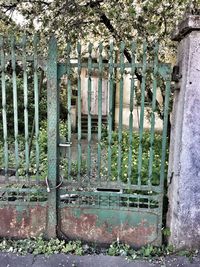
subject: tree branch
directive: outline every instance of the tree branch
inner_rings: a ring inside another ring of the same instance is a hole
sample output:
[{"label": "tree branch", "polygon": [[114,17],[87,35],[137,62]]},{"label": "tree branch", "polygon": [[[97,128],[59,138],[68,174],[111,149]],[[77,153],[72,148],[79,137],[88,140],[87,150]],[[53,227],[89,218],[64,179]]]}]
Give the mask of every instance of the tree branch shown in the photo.
[{"label": "tree branch", "polygon": [[[91,2],[87,4],[90,8],[94,9],[99,16],[100,16],[100,20],[106,27],[110,32],[114,38],[118,41],[122,41],[122,39],[120,35],[119,35],[117,31],[112,24],[110,20],[106,15],[100,8],[100,2],[103,2],[100,0],[96,0],[98,1],[89,1]],[[129,63],[131,63],[132,59],[132,57],[129,51],[125,47],[124,54]],[[153,98],[153,94],[150,88],[147,87],[147,97],[152,100]],[[142,81],[142,75],[137,72],[139,71],[135,70],[135,74],[141,85]],[[161,119],[162,118],[163,120],[163,116],[159,108],[160,106],[159,102],[156,99],[156,104],[158,108],[158,113]],[[164,102],[164,99],[163,100]]]},{"label": "tree branch", "polygon": [[[100,21],[102,21],[102,22],[111,33],[113,37],[119,41],[122,41],[122,38],[121,37],[111,23],[111,22],[107,16],[99,10],[98,12],[100,15]],[[126,47],[124,50],[124,54],[127,60],[131,63],[132,59],[131,55]],[[140,82],[141,84],[142,80],[142,75],[141,75],[136,71],[138,70],[135,70],[135,74],[137,78]]]}]

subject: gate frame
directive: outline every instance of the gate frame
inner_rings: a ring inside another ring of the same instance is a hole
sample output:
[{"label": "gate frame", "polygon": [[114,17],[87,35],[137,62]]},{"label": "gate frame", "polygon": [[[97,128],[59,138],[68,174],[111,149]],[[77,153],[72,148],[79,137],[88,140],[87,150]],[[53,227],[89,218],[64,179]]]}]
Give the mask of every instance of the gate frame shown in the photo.
[{"label": "gate frame", "polygon": [[[61,225],[61,218],[60,214],[63,207],[60,202],[57,186],[59,182],[59,112],[60,103],[59,98],[59,83],[62,76],[67,73],[67,65],[64,63],[58,63],[57,58],[57,43],[56,38],[52,36],[49,43],[49,50],[47,64],[47,95],[48,117],[48,180],[47,189],[49,190],[48,199],[47,233],[47,238],[56,238],[61,232],[63,236]],[[159,75],[165,80],[167,93],[165,99],[165,103],[163,103],[165,109],[164,114],[162,142],[162,160],[160,172],[160,185],[158,191],[159,195],[157,197],[159,205],[158,211],[151,212],[157,216],[157,224],[156,226],[157,236],[152,242],[156,245],[161,245],[162,241],[162,236],[161,231],[162,225],[163,199],[164,177],[164,171],[165,153],[163,153],[166,148],[166,138],[167,128],[169,101],[171,78],[171,65],[167,64],[159,63]],[[81,210],[82,208],[77,207],[71,208],[68,209]],[[119,208],[118,213],[123,212]],[[92,211],[89,207],[85,209]],[[132,210],[134,215],[136,211]],[[141,209],[137,211],[141,213]],[[131,213],[131,210],[126,211]],[[122,215],[125,216],[126,212]],[[100,205],[98,209],[101,209]]]},{"label": "gate frame", "polygon": [[48,178],[46,179],[47,183],[48,199],[48,204],[47,227],[47,238],[56,238],[57,236],[58,215],[58,211],[57,204],[58,206],[57,190],[56,186],[59,179],[59,150],[58,146],[59,138],[59,97],[58,74],[57,65],[58,67],[57,60],[57,44],[56,37],[52,36],[49,42],[49,48],[47,64],[47,108],[48,142],[47,140],[48,148]]}]

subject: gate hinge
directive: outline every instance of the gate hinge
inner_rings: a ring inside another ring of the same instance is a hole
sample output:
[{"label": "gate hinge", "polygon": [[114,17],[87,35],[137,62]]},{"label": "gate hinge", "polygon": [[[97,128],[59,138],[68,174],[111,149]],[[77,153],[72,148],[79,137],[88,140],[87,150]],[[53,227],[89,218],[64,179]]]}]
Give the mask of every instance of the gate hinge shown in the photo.
[{"label": "gate hinge", "polygon": [[180,73],[180,69],[178,65],[176,65],[173,67],[172,76],[172,81],[175,82],[179,82],[179,81],[182,77],[182,75]]},{"label": "gate hinge", "polygon": [[176,90],[180,90],[180,79],[182,78],[182,74],[180,74],[180,69],[178,65],[174,66],[173,68],[171,80],[175,83],[171,86],[171,91],[172,93],[176,91]]}]

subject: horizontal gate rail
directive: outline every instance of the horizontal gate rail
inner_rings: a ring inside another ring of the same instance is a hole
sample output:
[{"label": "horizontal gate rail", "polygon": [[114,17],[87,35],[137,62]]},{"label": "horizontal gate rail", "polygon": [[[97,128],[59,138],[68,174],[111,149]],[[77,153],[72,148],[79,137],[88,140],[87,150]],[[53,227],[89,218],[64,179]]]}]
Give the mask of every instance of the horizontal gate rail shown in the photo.
[{"label": "horizontal gate rail", "polygon": [[[65,63],[58,62],[59,76],[60,79],[66,72],[67,70],[67,64]],[[171,64],[167,63],[160,63],[159,61],[158,66],[159,73],[162,73],[162,69],[165,68],[170,68],[171,66]],[[71,68],[78,68],[78,62],[70,62]],[[127,69],[132,67],[132,64],[127,62],[124,63],[124,68]],[[88,64],[84,62],[81,62],[79,66],[82,68],[87,68],[88,66]],[[143,63],[135,63],[135,68],[137,69],[141,69],[143,65],[141,64]],[[146,69],[152,69],[154,65],[152,64],[154,63],[147,63],[146,65]],[[92,67],[93,69],[97,69],[99,68],[99,64],[94,62],[93,64],[92,62]],[[119,69],[120,67],[120,63],[113,63],[113,68],[115,69]],[[103,63],[104,68],[109,68],[110,64],[108,63]],[[45,62],[42,58],[40,62]],[[77,59],[73,60],[76,61],[76,60]],[[71,59],[73,59],[72,57]]]}]

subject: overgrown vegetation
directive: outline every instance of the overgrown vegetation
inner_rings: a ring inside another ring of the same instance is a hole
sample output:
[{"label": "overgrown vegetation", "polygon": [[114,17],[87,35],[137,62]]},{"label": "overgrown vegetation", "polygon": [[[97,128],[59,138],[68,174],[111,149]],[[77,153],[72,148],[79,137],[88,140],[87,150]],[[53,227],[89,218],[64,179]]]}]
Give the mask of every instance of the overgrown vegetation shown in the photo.
[{"label": "overgrown vegetation", "polygon": [[[138,132],[134,131],[132,134],[132,143],[130,146],[130,134],[128,130],[124,130],[122,133],[121,152],[121,178],[123,182],[127,182],[129,174],[129,163],[131,167],[130,181],[134,184],[137,183],[138,175],[140,175],[142,184],[147,184],[149,178],[154,186],[159,184],[160,170],[161,161],[162,143],[162,135],[159,133],[155,133],[153,143],[150,139],[151,137],[149,131],[144,131],[142,140],[140,143],[140,137]],[[118,174],[119,144],[119,140],[118,131],[114,131],[112,134],[112,139],[110,148],[111,150],[111,180],[117,180]],[[108,137],[104,137],[104,139],[102,143],[102,147],[108,151],[108,147],[109,145],[108,141]],[[138,164],[140,160],[138,154],[140,144],[142,149],[141,163],[141,169],[138,170]],[[150,159],[150,152],[152,157],[152,171],[149,173]],[[106,174],[106,169],[102,167],[102,175]],[[166,162],[166,168],[167,166],[167,160]]]},{"label": "overgrown vegetation", "polygon": [[[41,178],[45,178],[47,175],[47,122],[48,121],[44,120],[40,122],[40,128],[38,141],[39,145],[40,160],[40,164],[39,169]],[[24,134],[21,133],[18,137],[19,159],[19,176],[24,176],[26,175],[25,170],[25,139]],[[29,168],[29,174],[33,179],[37,171],[36,170],[35,147],[36,140],[34,135],[32,142],[32,150],[30,151]],[[8,146],[9,162],[9,166],[11,169],[15,169],[15,147],[14,138],[15,137],[11,136],[8,139]],[[4,145],[2,140],[0,140],[0,167],[4,166]],[[60,133],[62,136],[66,136],[67,128],[65,123],[61,121],[60,126]]]},{"label": "overgrown vegetation", "polygon": [[[78,38],[82,41],[89,40],[108,39],[113,38],[117,41],[124,40],[128,43],[132,38],[143,39],[144,35],[150,42],[155,39],[161,41],[162,51],[165,58],[171,57],[171,52],[173,51],[173,47],[170,36],[175,23],[183,16],[184,12],[195,12],[198,6],[198,1],[180,0],[170,1],[172,0],[164,0],[161,2],[158,0],[151,1],[131,0],[80,0],[58,1],[54,0],[50,1],[32,1],[28,4],[27,1],[18,1],[14,0],[9,2],[5,0],[1,0],[0,6],[2,13],[2,21],[0,24],[0,30],[6,32],[11,32],[14,28],[12,24],[16,24],[17,32],[26,30],[31,34],[35,29],[41,33],[43,39],[50,37],[48,32],[54,32],[58,37],[61,44],[68,40],[74,44]],[[13,15],[14,11],[18,13],[22,19],[21,24],[17,22],[17,17]]]},{"label": "overgrown vegetation", "polygon": [[[141,59],[143,53],[140,45],[145,38],[149,44],[159,41],[160,47],[159,60],[174,63],[175,45],[171,40],[171,33],[174,28],[176,23],[187,13],[198,14],[199,12],[197,0],[190,1],[188,0],[177,0],[173,1],[165,0],[161,2],[157,0],[153,1],[129,0],[91,0],[86,1],[82,0],[58,1],[28,1],[10,1],[1,0],[0,6],[2,13],[2,22],[0,22],[0,31],[7,33],[13,32],[13,28],[20,35],[25,29],[28,34],[37,31],[41,36],[41,41],[40,46],[43,57],[46,53],[46,41],[53,32],[57,38],[59,45],[59,55],[63,56],[66,46],[68,40],[72,45],[72,50],[75,55],[77,39],[83,44],[81,54],[87,55],[87,42],[91,41],[97,49],[98,43],[101,39],[107,47],[111,38],[117,43],[124,41],[126,47],[124,51],[124,55],[127,61],[131,62],[132,57],[131,52],[131,43],[132,39],[137,40],[139,53],[136,58]],[[153,101],[151,87],[146,86],[145,90],[149,101]],[[137,79],[141,85],[142,77],[140,71],[136,70],[135,73]],[[161,88],[162,99],[161,103],[165,102],[165,95],[164,88]],[[162,115],[162,107],[156,103],[158,114]],[[177,21],[173,21],[175,17]],[[22,19],[19,22],[18,18]]]},{"label": "overgrown vegetation", "polygon": [[149,258],[157,256],[164,256],[174,252],[174,250],[173,246],[166,246],[156,247],[152,245],[148,245],[141,248],[142,249],[135,250],[130,246],[126,244],[121,243],[116,241],[117,242],[112,243],[109,248],[108,251],[108,255],[113,256],[125,256],[131,259],[142,258]]},{"label": "overgrown vegetation", "polygon": [[48,241],[44,240],[42,236],[40,236],[32,239],[16,240],[18,241],[13,240],[9,240],[3,239],[0,243],[0,251],[7,252],[11,252],[19,254],[24,255],[28,253],[31,253],[35,255],[41,254],[52,255],[50,254],[67,253],[71,253],[77,255],[83,255],[83,249],[82,245],[80,241],[71,241],[67,242],[63,240],[56,239],[52,239]]},{"label": "overgrown vegetation", "polygon": [[[7,122],[8,136],[14,135],[14,116],[13,93],[13,82],[11,62],[9,60],[5,66],[5,70],[6,100],[6,104],[5,106],[7,118]],[[16,72],[17,76],[16,80],[17,94],[17,101],[18,123],[18,130],[19,134],[24,135],[24,108],[25,110],[24,102],[23,69],[19,60],[16,65]],[[34,86],[33,63],[28,62],[26,71],[27,73],[27,79],[28,87],[27,91],[28,105],[27,109],[28,113],[28,123],[29,131],[30,135],[34,126],[35,104],[34,95]],[[46,83],[41,81],[42,85],[39,89],[39,107],[40,121],[45,121],[47,117],[47,113],[46,104],[47,102]],[[0,95],[1,110],[0,108],[0,117],[2,118],[3,107],[2,106],[2,92]],[[0,135],[3,136],[3,122],[0,125]],[[38,79],[40,80],[42,75],[40,70],[38,70]]]},{"label": "overgrown vegetation", "polygon": [[103,254],[113,256],[121,256],[125,257],[130,260],[139,259],[145,259],[149,260],[154,259],[172,254],[176,254],[182,256],[186,256],[190,259],[196,255],[199,251],[186,251],[182,250],[177,252],[172,246],[166,246],[156,247],[152,245],[148,245],[143,247],[139,249],[134,249],[130,246],[126,244],[121,243],[118,241],[113,242],[107,249],[103,248],[99,248],[94,245],[85,244],[80,241],[68,241],[57,239],[50,239],[49,241],[45,240],[41,234],[39,237],[26,239],[22,240],[16,240],[4,239],[0,241],[0,252],[8,252],[15,253],[21,255],[25,255],[29,253],[36,255],[42,254],[49,255],[61,253],[68,254],[80,255],[93,254]]},{"label": "overgrown vegetation", "polygon": [[[141,142],[142,148],[142,155],[141,159],[142,163],[140,173],[142,184],[147,184],[149,178],[154,186],[159,184],[161,159],[162,145],[162,135],[159,133],[155,133],[153,144],[150,140],[150,132],[145,131]],[[131,173],[130,180],[132,184],[137,183],[138,175],[138,153],[140,142],[139,133],[135,131],[132,133],[133,137],[132,146],[129,146],[130,133],[125,129],[122,133],[121,152],[121,179],[124,183],[128,181],[129,163],[131,167]],[[40,177],[46,178],[47,174],[47,123],[42,121],[40,129],[39,141],[40,153]],[[118,162],[119,152],[118,131],[112,131],[112,140],[110,148],[111,150],[111,175],[107,178],[112,181],[116,181],[118,176]],[[19,147],[19,176],[25,176],[25,138],[21,134],[18,139]],[[108,166],[107,162],[108,156],[108,137],[104,134],[101,144],[103,154],[104,154],[101,168],[101,177],[108,177]],[[35,137],[33,143],[29,166],[29,176],[34,177],[36,171],[35,164]],[[13,169],[15,167],[14,140],[9,138],[9,166]],[[65,157],[61,158],[61,162],[60,166],[63,171],[64,176],[68,177],[68,161]],[[70,174],[72,177],[76,177],[78,173],[78,161],[71,161],[71,170]],[[4,166],[4,148],[2,140],[0,143],[0,165]],[[67,131],[66,123],[62,122],[60,124],[60,132],[61,136],[66,137]],[[82,159],[81,170],[81,175],[85,175],[87,172],[87,163],[86,159]],[[152,173],[149,172],[150,156],[150,150],[152,150]],[[97,165],[92,167],[97,168]],[[166,169],[167,167],[167,160],[166,162]]]}]

